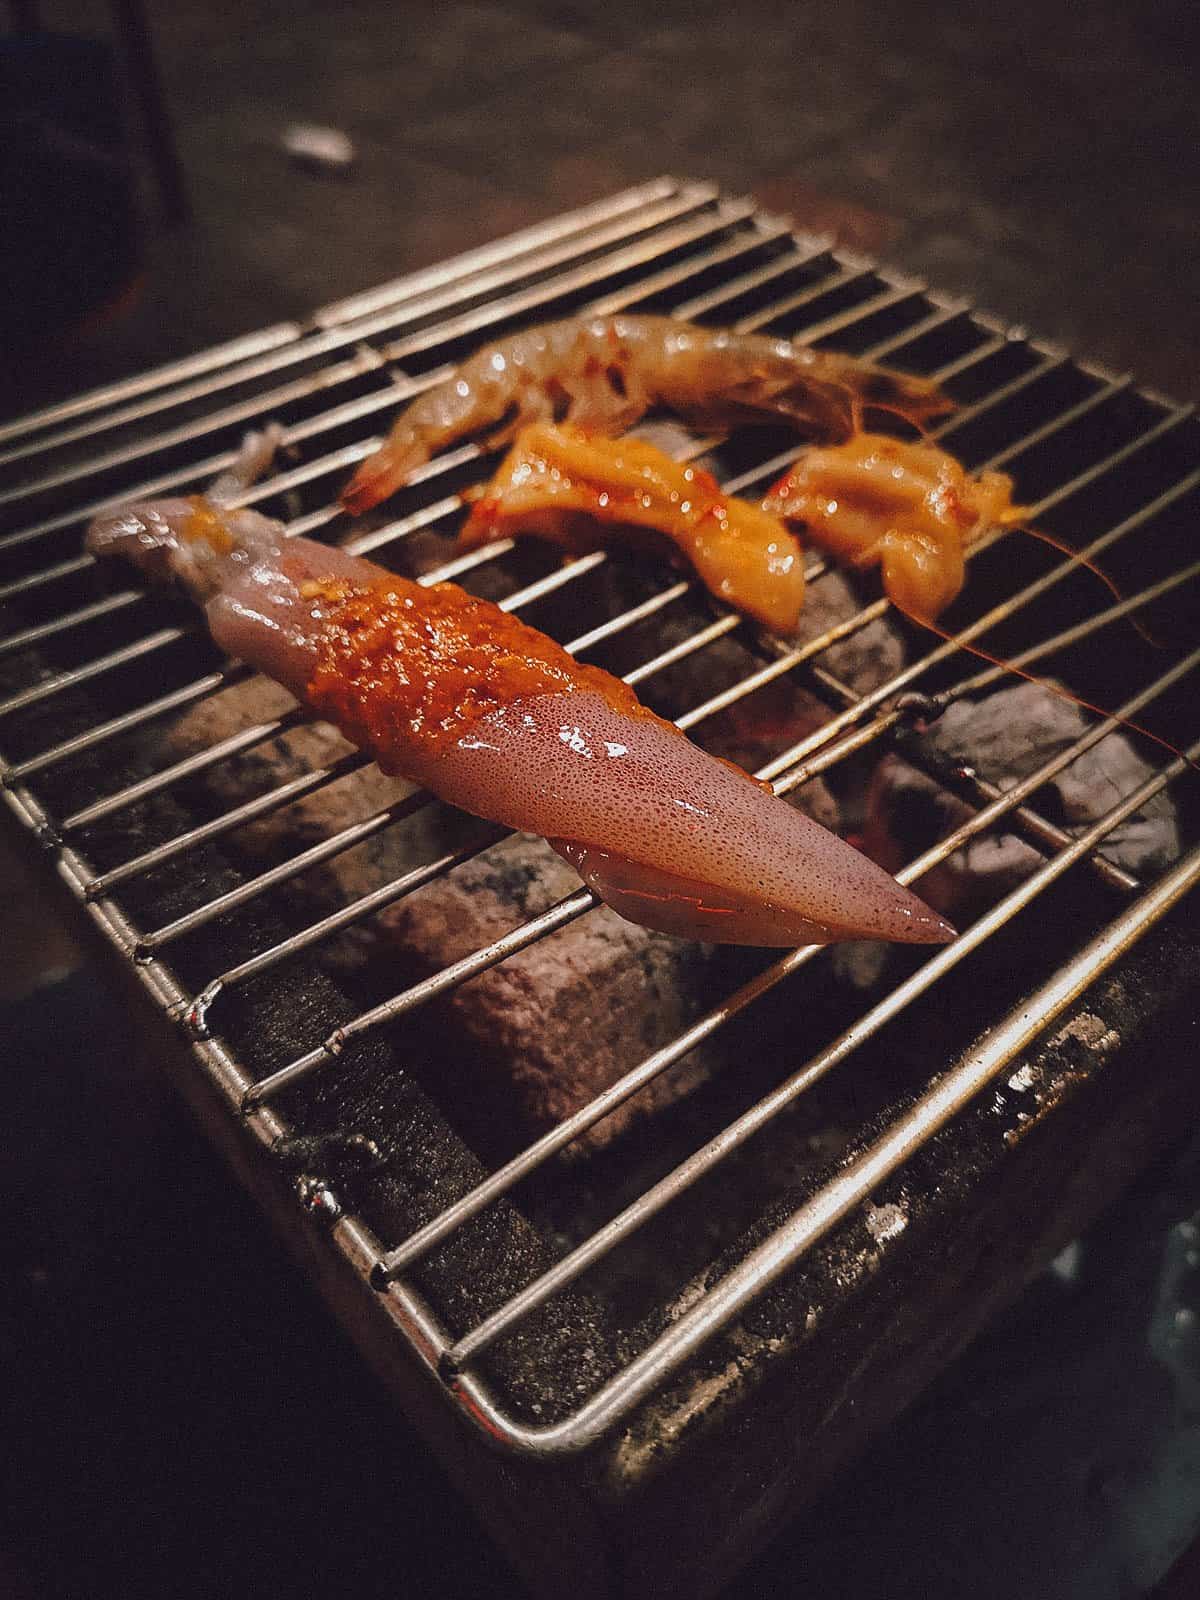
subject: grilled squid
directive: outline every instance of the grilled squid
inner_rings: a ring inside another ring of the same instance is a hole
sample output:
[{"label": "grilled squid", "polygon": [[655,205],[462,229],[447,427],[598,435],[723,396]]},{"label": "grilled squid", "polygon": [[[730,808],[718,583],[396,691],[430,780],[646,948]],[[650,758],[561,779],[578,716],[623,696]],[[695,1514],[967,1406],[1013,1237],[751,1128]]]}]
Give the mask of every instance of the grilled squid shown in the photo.
[{"label": "grilled squid", "polygon": [[779,633],[795,629],[804,600],[804,562],[799,542],[779,520],[752,503],[724,495],[713,477],[696,466],[679,463],[644,440],[591,438],[566,425],[535,424],[520,433],[482,499],[476,502],[459,538],[464,550],[498,539],[525,534],[543,538],[579,552],[626,532],[642,542],[658,532],[686,557],[710,592]]},{"label": "grilled squid", "polygon": [[177,582],[201,604],[216,645],[277,679],[316,715],[332,722],[390,773],[403,775],[478,816],[545,836],[601,898],[622,915],[649,927],[707,941],[779,946],[862,938],[933,943],[953,937],[950,926],[874,864],[734,766],[709,756],[640,704],[628,686],[599,669],[579,663],[548,637],[450,583],[422,587],[355,556],[303,538],[288,538],[281,523],[198,496],[136,505],[97,517],[87,537],[94,554],[125,558],[150,579]]},{"label": "grilled squid", "polygon": [[700,428],[724,428],[755,424],[789,425],[817,439],[845,439],[868,407],[896,411],[917,423],[950,409],[950,403],[933,382],[767,335],[712,329],[668,317],[625,315],[574,318],[527,329],[477,351],[453,376],[417,397],[399,416],[384,444],[362,463],[341,497],[346,508],[357,515],[383,500],[438,451],[466,437],[484,434],[490,447],[508,443],[520,427],[536,421],[565,420],[588,431],[611,436],[624,432],[653,407],[662,406]]},{"label": "grilled squid", "polygon": [[989,526],[1006,526],[1020,520],[1024,512],[1012,504],[1012,480],[1005,474],[987,470],[973,477],[949,454],[935,446],[863,432],[840,444],[806,450],[791,470],[771,489],[762,505],[771,514],[802,524],[810,540],[839,560],[856,567],[880,566],[885,591],[901,610],[918,619],[933,620],[960,593],[965,577],[965,548]]}]

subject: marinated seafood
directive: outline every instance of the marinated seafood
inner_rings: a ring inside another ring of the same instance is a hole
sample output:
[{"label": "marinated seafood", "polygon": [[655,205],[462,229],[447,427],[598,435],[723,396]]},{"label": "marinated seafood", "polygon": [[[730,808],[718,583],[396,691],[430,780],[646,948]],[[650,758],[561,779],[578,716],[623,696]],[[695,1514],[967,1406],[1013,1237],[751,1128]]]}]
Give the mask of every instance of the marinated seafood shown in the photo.
[{"label": "marinated seafood", "polygon": [[274,677],[317,715],[333,722],[390,773],[401,773],[469,812],[544,836],[608,905],[633,922],[705,941],[782,946],[863,938],[937,944],[954,936],[949,925],[873,863],[740,770],[704,753],[676,728],[642,707],[628,686],[596,668],[580,664],[546,636],[451,584],[416,585],[363,559],[303,538],[288,538],[282,525],[250,510],[231,510],[200,496],[135,505],[97,517],[88,533],[89,548],[99,556],[122,556],[150,578],[178,582],[200,603],[217,646]]},{"label": "marinated seafood", "polygon": [[653,406],[662,406],[702,429],[767,423],[789,425],[818,439],[842,439],[858,426],[864,408],[896,411],[918,423],[951,407],[935,383],[766,335],[711,329],[668,317],[620,315],[572,319],[531,328],[478,351],[450,378],[417,397],[398,418],[382,448],[363,461],[341,497],[347,509],[358,515],[391,494],[437,451],[465,437],[483,434],[489,447],[508,443],[520,427],[536,421],[565,420],[589,431],[611,436],[627,430]]},{"label": "marinated seafood", "polygon": [[772,514],[802,525],[813,542],[839,560],[856,567],[880,566],[885,591],[899,608],[918,619],[931,621],[959,594],[965,576],[965,547],[989,526],[1006,526],[1021,520],[1022,510],[1012,504],[1012,480],[1002,473],[986,471],[973,477],[948,453],[930,444],[905,442],[864,431],[839,444],[806,450],[787,474],[772,487],[762,505]]},{"label": "marinated seafood", "polygon": [[647,533],[664,535],[691,563],[710,592],[779,633],[794,630],[804,601],[804,562],[799,542],[777,518],[748,502],[724,495],[711,475],[692,465],[682,464],[641,439],[595,439],[568,425],[535,424],[522,430],[482,499],[475,504],[459,538],[465,550],[498,539],[525,534],[550,540],[576,551],[592,548],[625,532],[644,543]]}]

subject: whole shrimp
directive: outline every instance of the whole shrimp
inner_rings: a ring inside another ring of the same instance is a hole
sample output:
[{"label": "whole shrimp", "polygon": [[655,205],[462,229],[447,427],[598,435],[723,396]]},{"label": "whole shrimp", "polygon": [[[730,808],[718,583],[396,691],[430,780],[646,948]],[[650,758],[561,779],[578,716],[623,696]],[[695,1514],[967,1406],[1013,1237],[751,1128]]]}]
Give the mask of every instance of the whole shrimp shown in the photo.
[{"label": "whole shrimp", "polygon": [[663,406],[701,429],[784,423],[820,439],[842,439],[854,431],[865,408],[893,410],[917,423],[950,409],[950,403],[933,382],[770,336],[709,328],[662,316],[616,315],[570,319],[531,328],[477,351],[449,378],[418,397],[401,413],[384,444],[362,463],[341,496],[345,508],[357,515],[384,499],[439,450],[464,437],[484,433],[489,447],[508,443],[521,426],[538,421],[567,421],[587,431],[612,435],[628,429],[653,406]]},{"label": "whole shrimp", "polygon": [[402,774],[474,814],[542,835],[621,916],[662,931],[713,942],[783,946],[863,938],[938,944],[954,936],[950,926],[875,864],[737,768],[704,752],[675,727],[642,707],[628,686],[595,667],[580,664],[552,640],[492,605],[446,583],[422,587],[354,555],[286,533],[281,523],[198,496],[135,505],[97,517],[87,535],[93,553],[123,557],[150,577],[178,582],[203,606],[212,637],[222,650],[265,671],[376,759],[385,772]]}]

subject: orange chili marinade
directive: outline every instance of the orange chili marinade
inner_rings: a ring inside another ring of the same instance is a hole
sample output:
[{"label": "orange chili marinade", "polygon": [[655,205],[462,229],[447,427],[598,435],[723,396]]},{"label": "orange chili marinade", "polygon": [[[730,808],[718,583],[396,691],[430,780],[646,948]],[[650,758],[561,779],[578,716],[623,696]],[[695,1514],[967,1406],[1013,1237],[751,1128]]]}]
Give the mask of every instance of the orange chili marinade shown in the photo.
[{"label": "orange chili marinade", "polygon": [[307,690],[307,701],[318,714],[336,724],[356,745],[368,749],[385,773],[404,772],[406,753],[428,756],[456,742],[471,726],[499,708],[540,695],[585,691],[601,695],[613,708],[629,716],[653,716],[624,683],[598,668],[578,663],[554,641],[493,605],[448,582],[426,587],[391,574],[371,585],[335,578],[305,581],[300,592],[322,624],[316,642],[316,661]]}]

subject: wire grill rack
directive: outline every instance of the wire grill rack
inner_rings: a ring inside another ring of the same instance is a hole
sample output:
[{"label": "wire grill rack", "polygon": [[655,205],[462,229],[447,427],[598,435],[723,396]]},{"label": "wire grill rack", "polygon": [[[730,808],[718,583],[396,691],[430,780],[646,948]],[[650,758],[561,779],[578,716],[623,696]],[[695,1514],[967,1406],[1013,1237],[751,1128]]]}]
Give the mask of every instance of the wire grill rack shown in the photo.
[{"label": "wire grill rack", "polygon": [[[576,310],[663,309],[682,317],[778,331],[935,375],[961,403],[935,431],[970,466],[1010,470],[1038,528],[1057,529],[1074,544],[1029,566],[1006,559],[1017,535],[987,537],[974,548],[967,617],[946,640],[923,639],[907,665],[881,687],[859,694],[829,667],[829,648],[886,615],[881,598],[797,648],[763,639],[677,578],[568,642],[574,653],[593,652],[687,601],[695,629],[626,673],[652,693],[655,676],[736,631],[756,652],[757,667],[678,719],[691,730],[788,674],[804,675],[832,706],[827,722],[778,751],[759,773],[783,795],[904,733],[906,756],[922,760],[913,722],[1004,678],[967,649],[1005,649],[1023,669],[1056,670],[1076,647],[1130,652],[1116,716],[1137,720],[1166,705],[1180,756],[1146,745],[1152,773],[1086,829],[1070,831],[1038,802],[1048,783],[1118,726],[1099,714],[1070,747],[1021,780],[963,769],[950,775],[972,813],[898,874],[910,884],[1001,823],[1040,850],[1039,867],[722,1130],[455,1338],[411,1278],[423,1258],[741,1013],[824,956],[815,946],[781,956],[406,1238],[383,1241],[344,1211],[333,1234],[447,1396],[497,1441],[537,1457],[582,1448],[611,1428],[866,1200],[1197,883],[1200,849],[1146,883],[1104,857],[1107,836],[1188,771],[1200,751],[1180,717],[1200,654],[1135,652],[1123,620],[1193,599],[1200,563],[1180,561],[1161,529],[1195,512],[1200,496],[1200,437],[1190,407],[1176,406],[988,318],[701,184],[661,179],[358,296],[0,427],[0,774],[8,807],[55,855],[59,873],[181,1031],[235,1114],[267,1145],[301,1132],[279,1107],[285,1089],[338,1067],[365,1040],[593,910],[595,898],[583,888],[464,958],[372,1005],[283,1065],[253,1078],[223,1008],[231,994],[372,917],[504,837],[492,828],[192,984],[174,961],[181,943],[433,803],[416,791],[160,922],[143,922],[135,891],[157,872],[365,766],[356,753],[302,774],[104,867],[88,860],[87,832],[275,741],[303,720],[299,708],[245,726],[180,759],[165,744],[155,769],[106,788],[103,763],[131,737],[156,737],[179,714],[250,676],[238,663],[213,663],[194,621],[140,590],[101,585],[80,545],[84,522],[101,507],[132,497],[196,489],[232,462],[241,430],[272,417],[284,421],[287,465],[244,495],[245,503],[292,509],[291,533],[326,534],[386,562],[420,531],[451,528],[488,458],[470,444],[433,461],[407,495],[402,517],[347,526],[335,493],[400,403],[443,378],[463,351],[499,332]],[[1091,875],[1108,897],[1086,940],[854,1154],[819,1188],[562,1419],[539,1426],[516,1414],[480,1367],[489,1350],[732,1155],[1072,871]],[[609,558],[599,552],[547,568],[502,596],[514,611],[583,585]],[[503,574],[514,550],[505,542],[444,562],[421,581]],[[755,493],[795,457],[795,445],[766,459],[747,457],[727,489]],[[1040,608],[1069,590],[1086,598],[1082,614],[1047,631]],[[1090,564],[1105,559],[1122,572],[1124,596],[1100,606]],[[94,690],[106,714],[73,724],[72,695]]]}]

